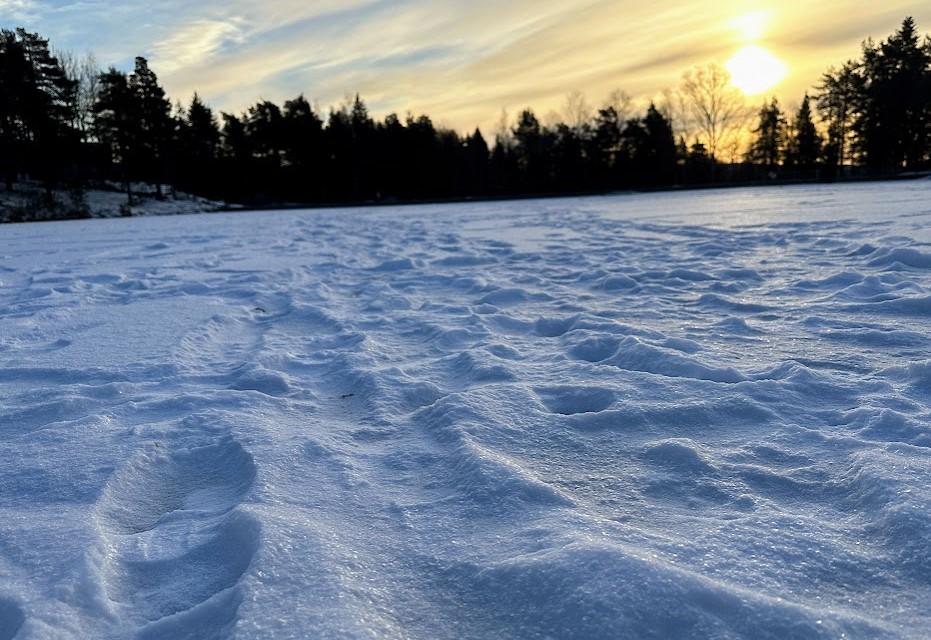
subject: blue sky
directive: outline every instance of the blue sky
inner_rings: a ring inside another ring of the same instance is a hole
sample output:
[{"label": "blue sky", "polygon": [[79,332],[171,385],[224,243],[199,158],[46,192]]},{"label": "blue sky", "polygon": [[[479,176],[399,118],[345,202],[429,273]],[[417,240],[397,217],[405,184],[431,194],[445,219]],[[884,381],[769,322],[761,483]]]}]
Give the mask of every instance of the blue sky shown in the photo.
[{"label": "blue sky", "polygon": [[617,88],[645,101],[676,85],[683,72],[695,64],[724,61],[749,38],[738,19],[746,14],[766,15],[764,26],[752,37],[787,63],[789,74],[773,91],[791,105],[816,81],[822,69],[857,54],[859,42],[867,36],[886,37],[907,14],[915,15],[922,30],[931,31],[931,5],[925,1],[826,0],[785,3],[693,0],[636,2],[619,0],[223,0],[121,0],[0,0],[0,25],[22,25],[48,36],[56,47],[80,53],[92,50],[101,64],[128,67],[136,54],[146,55],[172,96],[186,101],[196,88],[215,108],[237,111],[260,98],[280,101],[300,93],[326,107],[360,91],[375,113],[425,111],[439,122],[463,130],[479,125],[488,132],[503,111],[532,106],[542,115],[560,110],[569,91],[582,91],[593,105]]}]

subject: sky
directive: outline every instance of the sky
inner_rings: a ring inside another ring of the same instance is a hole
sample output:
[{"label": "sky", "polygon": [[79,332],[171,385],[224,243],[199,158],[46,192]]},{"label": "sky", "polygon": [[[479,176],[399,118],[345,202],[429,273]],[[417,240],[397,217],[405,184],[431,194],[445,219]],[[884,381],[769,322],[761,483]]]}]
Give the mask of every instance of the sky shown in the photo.
[{"label": "sky", "polygon": [[922,31],[931,33],[931,4],[925,0],[836,0],[769,2],[676,0],[295,0],[0,0],[0,26],[24,26],[51,39],[53,47],[81,54],[92,50],[101,65],[130,69],[135,55],[145,55],[172,97],[187,101],[195,90],[215,109],[238,112],[262,98],[279,102],[301,93],[324,108],[359,92],[375,115],[427,113],[439,124],[465,131],[477,126],[491,134],[505,109],[512,115],[528,105],[543,117],[563,110],[568,92],[581,91],[595,107],[616,88],[627,92],[642,105],[678,83],[688,68],[713,62],[732,65],[756,101],[773,94],[792,107],[829,66],[856,56],[863,38],[885,39],[908,14],[916,18]]}]

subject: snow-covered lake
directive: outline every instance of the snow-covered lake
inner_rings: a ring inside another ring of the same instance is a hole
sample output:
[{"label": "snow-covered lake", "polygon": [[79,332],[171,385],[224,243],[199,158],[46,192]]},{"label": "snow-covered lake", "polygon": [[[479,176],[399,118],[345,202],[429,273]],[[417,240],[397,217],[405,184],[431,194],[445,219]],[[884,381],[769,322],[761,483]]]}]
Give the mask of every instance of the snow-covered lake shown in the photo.
[{"label": "snow-covered lake", "polygon": [[401,639],[928,638],[931,626],[931,181],[716,191],[504,203],[82,221],[0,226],[0,640],[52,639],[385,638]]}]

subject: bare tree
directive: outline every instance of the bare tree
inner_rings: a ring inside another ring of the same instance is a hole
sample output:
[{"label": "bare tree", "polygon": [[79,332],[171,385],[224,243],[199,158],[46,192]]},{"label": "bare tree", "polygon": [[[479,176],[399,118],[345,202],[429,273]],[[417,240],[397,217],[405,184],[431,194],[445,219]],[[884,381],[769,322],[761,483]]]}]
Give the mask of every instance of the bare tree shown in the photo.
[{"label": "bare tree", "polygon": [[502,108],[502,110],[495,128],[495,142],[496,146],[500,146],[504,149],[510,149],[513,144],[513,136],[510,125],[510,117],[506,108]]},{"label": "bare tree", "polygon": [[549,129],[556,129],[561,124],[565,123],[565,116],[558,111],[554,110],[549,110],[541,119],[542,124]]},{"label": "bare tree", "polygon": [[685,139],[690,137],[692,133],[690,129],[689,119],[684,111],[685,102],[680,93],[676,90],[667,88],[662,90],[661,95],[657,102],[657,106],[660,112],[671,122],[675,137]]},{"label": "bare tree", "polygon": [[564,109],[565,123],[579,134],[586,126],[590,124],[593,117],[593,112],[582,92],[576,90],[569,93],[566,98]]},{"label": "bare tree", "polygon": [[609,93],[604,102],[604,106],[613,108],[618,117],[619,122],[624,123],[629,119],[632,112],[632,97],[624,91],[619,89],[615,89]]},{"label": "bare tree", "polygon": [[77,82],[76,100],[75,125],[86,141],[91,139],[93,128],[93,110],[99,89],[99,79],[101,70],[93,54],[89,53],[79,58],[68,52],[58,53],[59,59],[64,67],[68,77]]},{"label": "bare tree", "polygon": [[702,67],[697,67],[685,73],[677,95],[678,107],[684,128],[695,140],[703,143],[714,161],[724,156],[733,161],[738,155],[743,136],[752,112],[748,107],[743,94],[731,82],[730,74],[719,65],[712,64]]}]

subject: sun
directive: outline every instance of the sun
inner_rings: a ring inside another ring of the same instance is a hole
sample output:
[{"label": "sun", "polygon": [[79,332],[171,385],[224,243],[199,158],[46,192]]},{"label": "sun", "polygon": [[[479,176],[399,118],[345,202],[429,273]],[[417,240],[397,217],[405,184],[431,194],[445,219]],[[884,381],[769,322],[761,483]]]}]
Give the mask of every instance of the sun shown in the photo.
[{"label": "sun", "polygon": [[781,82],[787,74],[787,66],[771,52],[764,48],[757,45],[748,45],[738,50],[727,62],[725,66],[731,76],[732,83],[747,96],[754,96],[770,90]]}]

